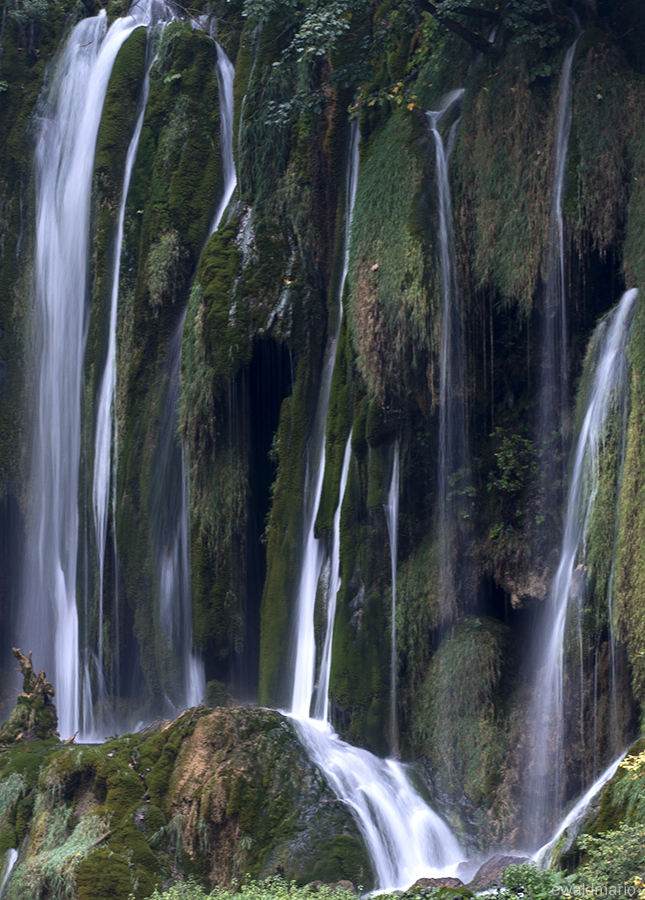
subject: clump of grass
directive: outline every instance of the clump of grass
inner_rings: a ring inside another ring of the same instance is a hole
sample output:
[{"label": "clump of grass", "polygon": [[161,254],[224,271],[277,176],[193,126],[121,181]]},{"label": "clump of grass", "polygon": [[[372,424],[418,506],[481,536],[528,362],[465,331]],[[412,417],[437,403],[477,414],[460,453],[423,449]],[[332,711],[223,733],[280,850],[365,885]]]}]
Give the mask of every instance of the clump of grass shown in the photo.
[{"label": "clump of grass", "polygon": [[67,900],[74,897],[74,874],[76,869],[108,831],[108,823],[106,819],[93,815],[84,818],[66,840],[60,845],[41,852],[22,863],[11,880],[7,895],[7,900],[32,900],[36,897],[46,896],[54,900]]}]

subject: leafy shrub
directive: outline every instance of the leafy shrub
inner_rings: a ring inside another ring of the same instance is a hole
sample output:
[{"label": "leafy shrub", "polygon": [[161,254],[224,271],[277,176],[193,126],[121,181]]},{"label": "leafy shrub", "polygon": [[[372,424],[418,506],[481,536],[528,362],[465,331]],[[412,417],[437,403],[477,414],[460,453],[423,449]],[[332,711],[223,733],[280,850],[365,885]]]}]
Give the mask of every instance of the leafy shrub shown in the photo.
[{"label": "leafy shrub", "polygon": [[571,896],[574,891],[574,876],[565,876],[564,873],[538,869],[534,863],[530,862],[519,865],[512,865],[502,871],[503,886],[497,892],[498,900],[514,900],[519,897],[529,900],[551,900],[555,897],[564,897]]},{"label": "leafy shrub", "polygon": [[589,835],[582,835],[578,841],[579,847],[583,850],[585,862],[578,870],[577,875],[578,879],[590,888],[602,888],[608,885],[633,885],[636,878],[641,877],[645,869],[645,825],[628,825],[623,822],[618,829],[593,837]]},{"label": "leafy shrub", "polygon": [[161,893],[155,891],[147,900],[356,900],[356,895],[350,890],[339,886],[325,885],[309,885],[299,888],[294,881],[290,883],[277,876],[263,881],[248,880],[239,891],[235,883],[230,887],[217,887],[209,894],[192,879],[185,882],[179,882]]}]

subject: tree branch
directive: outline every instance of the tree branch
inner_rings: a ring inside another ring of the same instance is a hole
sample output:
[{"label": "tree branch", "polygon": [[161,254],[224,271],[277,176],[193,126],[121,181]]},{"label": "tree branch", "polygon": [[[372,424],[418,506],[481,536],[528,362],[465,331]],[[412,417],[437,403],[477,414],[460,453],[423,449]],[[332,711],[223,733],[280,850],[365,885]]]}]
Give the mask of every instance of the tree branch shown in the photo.
[{"label": "tree branch", "polygon": [[428,12],[447,28],[460,37],[478,51],[485,54],[490,54],[493,50],[493,45],[480,36],[469,31],[457,22],[447,16],[442,15],[440,10],[432,3],[427,0],[416,0],[417,5],[424,11]]}]

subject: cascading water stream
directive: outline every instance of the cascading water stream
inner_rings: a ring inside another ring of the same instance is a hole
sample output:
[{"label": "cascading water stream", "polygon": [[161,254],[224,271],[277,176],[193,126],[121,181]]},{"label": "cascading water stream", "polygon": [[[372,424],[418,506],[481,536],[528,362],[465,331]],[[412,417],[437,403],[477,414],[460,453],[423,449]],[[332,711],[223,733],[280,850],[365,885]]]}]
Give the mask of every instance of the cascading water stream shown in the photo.
[{"label": "cascading water stream", "polygon": [[340,528],[341,508],[347,484],[351,454],[351,448],[352,430],[350,429],[345,448],[342,466],[338,506],[334,515],[332,543],[332,551],[327,603],[327,623],[316,696],[315,718],[327,723],[329,711],[329,687],[332,655],[333,633],[338,593],[341,585],[340,572]]},{"label": "cascading water stream", "polygon": [[205,680],[203,662],[192,646],[192,609],[189,550],[188,492],[185,457],[177,432],[177,422],[180,388],[181,341],[186,312],[183,313],[170,342],[166,365],[166,390],[157,446],[153,459],[155,487],[152,493],[151,511],[159,596],[159,621],[170,651],[169,668],[164,686],[168,711],[174,713],[185,707],[199,704],[205,693]]},{"label": "cascading water stream", "polygon": [[0,883],[0,900],[1,900],[4,895],[5,891],[13,870],[18,859],[18,851],[12,848],[7,851],[5,856],[5,860],[2,872],[2,880]]},{"label": "cascading water stream", "polygon": [[587,821],[590,807],[605,785],[614,775],[625,756],[624,752],[606,769],[573,807],[560,824],[549,841],[545,844],[533,855],[533,859],[539,868],[549,868],[552,862],[552,852],[558,841],[565,831],[569,833],[569,838],[577,836],[580,825]]},{"label": "cascading water stream", "polygon": [[[94,468],[92,497],[98,558],[99,599],[98,651],[97,668],[100,680],[104,676],[103,631],[104,569],[108,524],[108,510],[111,485],[113,523],[116,519],[115,503],[117,474],[116,469],[117,421],[115,400],[116,382],[116,338],[119,283],[126,202],[144,118],[149,88],[149,66],[144,81],[140,110],[133,135],[127,152],[122,192],[118,216],[115,257],[112,279],[107,357],[98,397],[95,438]],[[89,697],[85,696],[92,689],[88,671],[85,677],[86,688],[84,692],[84,729],[86,733],[93,732],[91,692]],[[116,528],[113,524],[113,548],[115,564],[117,559]],[[118,586],[115,578],[115,609],[118,609]]]},{"label": "cascading water stream", "polygon": [[[439,256],[441,279],[442,321],[440,356],[439,452],[438,467],[438,499],[440,570],[440,595],[442,599],[444,618],[453,618],[456,589],[454,576],[458,503],[449,501],[451,480],[458,481],[466,476],[467,469],[466,440],[466,421],[464,399],[464,372],[462,348],[461,314],[459,297],[448,165],[449,155],[446,151],[438,128],[441,118],[464,93],[463,89],[451,91],[444,99],[439,110],[425,113],[434,139],[439,212]],[[453,125],[448,145],[453,145],[456,133]]]},{"label": "cascading water stream", "polygon": [[297,604],[296,643],[291,711],[296,717],[309,718],[314,687],[316,655],[314,629],[314,609],[317,587],[323,561],[323,550],[315,534],[315,521],[321,498],[325,466],[325,433],[329,399],[342,313],[342,298],[349,265],[349,236],[357,186],[359,157],[358,153],[359,131],[355,121],[352,125],[350,148],[350,162],[347,185],[344,263],[339,288],[339,314],[335,332],[330,336],[325,354],[318,405],[309,451],[309,462],[306,483],[309,487],[305,492],[306,505],[304,518],[306,535]]},{"label": "cascading water stream", "polygon": [[633,289],[626,292],[618,305],[599,326],[594,339],[596,360],[586,412],[575,447],[560,560],[548,602],[545,633],[542,640],[535,694],[530,717],[533,733],[533,748],[530,766],[532,797],[529,819],[533,826],[535,840],[543,838],[562,808],[564,798],[562,780],[564,741],[563,681],[565,628],[572,601],[584,591],[584,584],[574,584],[584,578],[586,532],[593,510],[599,483],[599,461],[607,418],[613,406],[621,401],[628,388],[628,369],[625,351],[632,324],[637,291]]},{"label": "cascading water stream", "polygon": [[[162,487],[155,505],[157,510],[156,547],[160,621],[172,652],[182,663],[183,693],[177,698],[167,697],[171,708],[198,705],[205,693],[205,679],[203,663],[192,647],[188,484],[185,454],[177,436],[177,419],[180,389],[181,346],[185,312],[173,337],[169,350],[167,368],[168,388],[164,406],[165,412],[161,430],[157,470]],[[217,51],[216,73],[220,99],[220,135],[224,184],[221,197],[209,230],[209,236],[217,230],[235,189],[236,179],[232,142],[233,98],[233,82],[234,68],[221,46],[216,43]]]},{"label": "cascading water stream", "polygon": [[547,506],[553,510],[558,508],[558,491],[552,487],[560,483],[564,489],[566,473],[557,460],[562,457],[562,466],[566,467],[565,443],[568,432],[568,379],[566,295],[564,253],[564,233],[562,207],[572,115],[572,97],[571,72],[579,35],[567,52],[561,73],[557,114],[551,214],[544,300],[542,350],[543,355],[539,407],[538,442],[542,457],[541,467]]},{"label": "cascading water stream", "polygon": [[[319,401],[317,433],[312,441],[311,456],[318,460],[312,479],[314,483],[313,501],[306,511],[307,536],[297,599],[297,631],[298,645],[294,670],[291,713],[303,743],[313,760],[323,772],[338,797],[352,810],[370,853],[379,889],[406,887],[421,876],[438,874],[454,868],[462,858],[460,846],[446,824],[432,811],[412,785],[405,767],[393,760],[382,760],[363,750],[343,743],[327,721],[328,700],[319,698],[322,690],[328,691],[328,670],[331,664],[333,621],[329,615],[324,655],[326,671],[321,670],[316,708],[316,718],[310,718],[315,672],[314,605],[323,556],[314,534],[314,523],[321,496],[324,471],[324,443],[327,408],[338,332],[329,339]],[[348,249],[358,170],[358,132],[355,125],[352,135],[348,183],[345,246],[345,263],[339,290],[341,299],[348,268]],[[344,455],[339,502],[334,523],[335,536],[340,526],[340,511],[351,453],[351,434]]]},{"label": "cascading water stream", "polygon": [[57,64],[46,98],[41,106],[40,126],[35,155],[36,199],[35,302],[34,340],[36,365],[36,391],[32,457],[31,494],[19,640],[31,649],[56,685],[60,732],[65,736],[79,731],[79,650],[76,599],[76,572],[78,541],[78,491],[80,444],[80,407],[83,363],[88,323],[87,272],[91,186],[96,139],[109,78],[119,48],[135,28],[150,21],[155,2],[136,4],[131,15],[115,21],[108,31],[105,11],[76,25]]},{"label": "cascading water stream", "polygon": [[381,759],[366,751],[343,742],[327,723],[314,719],[295,719],[299,734],[313,761],[320,767],[339,799],[348,805],[355,817],[370,854],[376,878],[376,889],[385,891],[407,888],[419,878],[453,874],[464,856],[456,839],[445,822],[433,811],[413,787],[405,766],[393,759]]},{"label": "cascading water stream", "polygon": [[222,197],[215,213],[209,232],[209,236],[218,229],[221,219],[231,199],[237,183],[237,179],[233,153],[233,83],[235,71],[233,65],[220,45],[216,42],[217,52],[217,59],[216,72],[219,90],[220,106],[220,137],[222,160],[223,179],[224,183]]},{"label": "cascading water stream", "polygon": [[397,714],[397,656],[396,633],[396,590],[397,568],[398,530],[400,461],[399,454],[399,445],[398,440],[395,445],[392,476],[388,498],[388,503],[384,506],[390,544],[392,588],[391,617],[391,669],[390,702],[391,749],[393,757],[399,757],[399,740]]}]

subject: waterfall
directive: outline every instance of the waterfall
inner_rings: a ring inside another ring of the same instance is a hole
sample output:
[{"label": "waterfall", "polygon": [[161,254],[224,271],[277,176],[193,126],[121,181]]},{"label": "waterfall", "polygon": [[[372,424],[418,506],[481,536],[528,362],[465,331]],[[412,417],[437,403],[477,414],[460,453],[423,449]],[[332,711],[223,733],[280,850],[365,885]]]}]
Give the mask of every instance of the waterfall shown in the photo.
[{"label": "waterfall", "polygon": [[[323,656],[325,669],[321,668],[315,718],[310,717],[314,686],[315,663],[314,610],[318,582],[324,554],[314,534],[314,523],[321,496],[325,462],[324,447],[326,417],[338,331],[329,340],[310,457],[317,461],[310,480],[309,505],[306,511],[306,540],[297,599],[297,650],[294,670],[291,713],[300,737],[310,756],[323,772],[336,794],[352,811],[370,854],[379,890],[407,886],[421,876],[435,875],[456,867],[462,856],[458,842],[446,824],[425,802],[412,785],[406,768],[394,760],[384,760],[340,740],[327,721],[329,699],[319,697],[322,690],[327,693],[332,650],[333,620],[328,609],[327,636]],[[358,171],[358,128],[353,126],[348,181],[344,268],[339,288],[341,300],[348,267],[348,248]],[[340,525],[340,512],[351,451],[351,434],[345,449],[339,501],[334,521],[334,546]],[[340,579],[337,575],[329,579],[332,591]],[[332,572],[336,566],[332,557]]]},{"label": "waterfall", "polygon": [[[172,339],[167,358],[167,390],[155,464],[159,485],[154,502],[154,536],[159,594],[159,619],[173,658],[180,667],[179,680],[183,687],[181,692],[166,693],[166,700],[171,710],[197,705],[205,695],[205,677],[203,663],[192,647],[192,606],[190,576],[190,543],[188,485],[185,454],[177,435],[177,420],[180,391],[181,344],[185,317],[184,313]],[[220,99],[220,132],[224,189],[209,229],[209,236],[216,231],[235,189],[236,177],[232,145],[233,127],[233,66],[221,46],[216,43],[217,51],[216,73]],[[170,688],[173,677],[167,679]]]},{"label": "waterfall", "polygon": [[568,433],[568,376],[566,294],[564,260],[564,238],[562,206],[572,114],[571,70],[579,35],[566,53],[561,75],[556,123],[555,150],[552,197],[543,316],[542,367],[539,407],[538,443],[542,456],[542,472],[547,508],[556,511],[558,504],[558,492],[553,486],[560,484],[564,487],[566,472],[559,467],[557,460],[559,452],[566,467],[566,455],[563,443]]},{"label": "waterfall", "polygon": [[105,11],[78,24],[71,33],[40,108],[39,131],[35,154],[36,218],[34,345],[36,362],[30,508],[28,518],[28,540],[23,581],[19,641],[30,648],[56,686],[60,730],[64,737],[79,730],[79,649],[76,598],[76,573],[78,542],[78,487],[80,448],[80,408],[83,361],[87,333],[89,308],[87,292],[90,200],[95,146],[107,85],[117,53],[134,28],[149,21],[153,3],[135,5],[132,15],[115,21],[108,31]]},{"label": "waterfall", "polygon": [[180,387],[181,345],[185,311],[171,339],[166,362],[166,392],[163,404],[158,440],[153,459],[154,487],[151,497],[151,515],[157,574],[159,622],[170,653],[163,684],[168,712],[176,713],[187,706],[195,706],[204,698],[205,680],[203,662],[192,646],[192,602],[190,576],[190,543],[188,489],[185,456],[177,432],[177,422]]},{"label": "waterfall", "polygon": [[444,619],[454,618],[457,589],[454,576],[459,504],[458,500],[452,501],[450,487],[455,488],[454,495],[459,496],[460,482],[467,476],[466,425],[464,398],[464,371],[462,347],[461,312],[458,285],[448,166],[449,154],[456,136],[456,122],[450,132],[447,153],[437,127],[442,117],[463,94],[463,88],[451,92],[444,98],[439,110],[425,113],[434,139],[439,209],[439,257],[441,277],[442,324],[441,328],[438,481],[439,548],[440,558],[440,594]]},{"label": "waterfall", "polygon": [[332,542],[332,550],[329,583],[327,594],[327,624],[316,697],[315,718],[324,722],[328,721],[329,707],[329,686],[332,656],[333,633],[338,593],[341,585],[340,572],[340,530],[341,508],[347,484],[351,454],[351,448],[352,430],[350,429],[345,448],[342,466],[338,504],[334,516]]},{"label": "waterfall", "polygon": [[[94,466],[92,499],[98,556],[99,600],[98,648],[97,671],[100,679],[104,676],[103,635],[104,564],[106,548],[110,486],[112,486],[113,551],[115,563],[117,559],[116,530],[117,440],[117,422],[115,398],[116,384],[116,337],[119,283],[126,201],[140,137],[149,91],[149,66],[144,82],[140,110],[133,135],[127,152],[122,192],[118,215],[115,258],[113,267],[107,357],[98,396],[96,420]],[[84,715],[84,732],[93,732],[93,723],[87,720],[92,711],[91,684],[88,671],[85,678],[84,705],[87,711]],[[115,609],[118,609],[118,582],[115,578]]]},{"label": "waterfall", "polygon": [[623,752],[618,758],[614,760],[573,807],[562,821],[549,841],[545,844],[533,855],[533,859],[539,868],[549,868],[554,861],[552,852],[563,833],[568,832],[569,841],[577,836],[580,826],[587,820],[590,807],[605,785],[614,775],[625,756]]},{"label": "waterfall", "polygon": [[[168,357],[168,385],[160,443],[159,476],[164,487],[156,504],[159,513],[156,546],[160,623],[174,655],[182,662],[183,693],[167,699],[172,709],[197,705],[205,695],[205,677],[203,663],[192,647],[192,607],[190,577],[190,543],[188,485],[185,454],[177,435],[177,419],[180,390],[181,346],[185,312],[171,341]],[[234,68],[221,46],[216,43],[217,51],[216,73],[220,100],[220,131],[223,177],[223,192],[209,230],[209,236],[217,230],[235,188],[236,178],[232,147],[233,91]]]},{"label": "waterfall", "polygon": [[296,719],[296,726],[301,738],[311,757],[322,770],[336,794],[352,811],[365,841],[374,867],[378,891],[388,891],[407,888],[420,877],[433,877],[454,873],[463,856],[459,844],[447,825],[428,805],[413,787],[406,767],[392,759],[380,759],[367,751],[342,742],[328,724],[315,719]]},{"label": "waterfall", "polygon": [[529,815],[535,838],[541,838],[561,810],[563,801],[564,731],[563,657],[566,623],[572,606],[584,602],[586,535],[598,488],[600,454],[608,415],[615,405],[622,402],[628,387],[628,369],[625,349],[630,334],[637,291],[633,288],[624,294],[619,304],[598,327],[594,340],[595,366],[590,386],[586,411],[575,446],[559,566],[549,595],[545,631],[540,649],[536,689],[530,717],[533,731],[533,744],[531,764],[533,798]]},{"label": "waterfall", "polygon": [[316,654],[314,630],[314,610],[317,588],[323,560],[323,550],[315,535],[315,522],[322,492],[325,464],[325,436],[328,405],[342,313],[342,297],[348,270],[349,254],[349,238],[357,185],[359,159],[358,150],[359,134],[357,121],[352,123],[346,199],[346,226],[343,268],[339,286],[339,314],[335,332],[330,335],[325,354],[317,412],[310,444],[305,496],[305,541],[303,559],[297,599],[296,654],[294,669],[291,713],[300,718],[309,718],[314,683]]},{"label": "waterfall", "polygon": [[392,591],[391,614],[391,670],[390,703],[391,745],[393,756],[397,757],[399,753],[399,741],[397,717],[397,700],[396,696],[397,680],[396,612],[397,543],[398,538],[399,486],[399,441],[395,443],[392,475],[387,504],[384,506],[390,544]]},{"label": "waterfall", "polygon": [[235,189],[237,181],[233,152],[233,91],[234,69],[233,65],[220,45],[216,42],[217,52],[217,58],[216,73],[218,85],[220,102],[220,137],[222,158],[223,180],[224,184],[222,196],[209,230],[209,235],[213,234],[218,228],[222,217],[229,203]]},{"label": "waterfall", "polygon": [[2,879],[0,883],[0,900],[4,896],[5,890],[10,878],[12,872],[18,859],[18,851],[13,848],[7,851],[5,858],[5,862],[2,871]]}]

